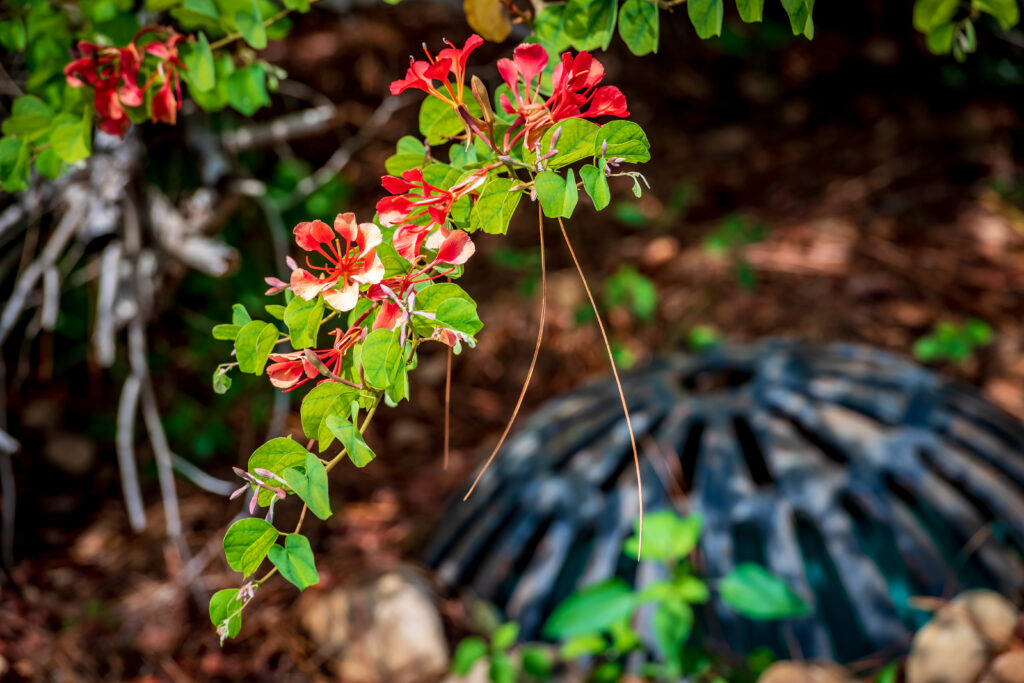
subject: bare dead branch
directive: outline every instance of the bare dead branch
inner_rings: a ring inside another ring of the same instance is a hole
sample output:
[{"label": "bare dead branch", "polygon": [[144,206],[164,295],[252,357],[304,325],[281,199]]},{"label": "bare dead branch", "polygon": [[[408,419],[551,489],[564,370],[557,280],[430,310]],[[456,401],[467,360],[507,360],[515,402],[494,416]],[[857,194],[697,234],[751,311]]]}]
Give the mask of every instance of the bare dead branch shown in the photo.
[{"label": "bare dead branch", "polygon": [[338,126],[343,120],[338,107],[331,103],[287,114],[273,120],[243,127],[236,130],[226,132],[221,136],[222,144],[227,152],[236,154],[257,148],[270,146],[291,140],[321,134]]},{"label": "bare dead branch", "polygon": [[67,208],[52,236],[51,236],[39,257],[27,267],[18,280],[0,318],[0,345],[4,342],[12,329],[24,307],[27,296],[31,293],[46,270],[54,265],[58,256],[81,224],[85,214],[78,202],[72,201]]},{"label": "bare dead branch", "polygon": [[99,260],[99,289],[97,297],[97,317],[93,335],[93,341],[96,351],[97,360],[102,367],[108,367],[114,363],[116,350],[114,306],[116,299],[122,248],[121,241],[114,241],[107,246]]},{"label": "bare dead branch", "polygon": [[134,531],[140,532],[145,528],[146,520],[138,478],[135,460],[134,441],[134,425],[141,385],[141,380],[133,373],[125,380],[119,401],[117,417],[116,449],[124,497],[128,513],[130,525]]}]

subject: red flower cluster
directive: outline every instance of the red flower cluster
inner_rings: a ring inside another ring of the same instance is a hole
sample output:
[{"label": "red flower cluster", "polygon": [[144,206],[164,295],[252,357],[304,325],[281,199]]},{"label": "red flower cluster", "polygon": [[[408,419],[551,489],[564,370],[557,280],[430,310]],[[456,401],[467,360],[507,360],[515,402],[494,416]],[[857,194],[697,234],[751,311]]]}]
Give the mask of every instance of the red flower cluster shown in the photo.
[{"label": "red flower cluster", "polygon": [[[177,44],[185,38],[172,29],[151,27],[141,30],[126,47],[106,47],[85,41],[79,41],[78,49],[82,56],[64,67],[67,84],[76,88],[88,86],[95,90],[94,104],[99,120],[99,128],[106,133],[123,138],[132,123],[124,107],[137,107],[143,105],[145,91],[158,82],[159,87],[152,100],[152,120],[174,124],[181,100],[178,68],[185,68],[177,54]],[[157,59],[154,72],[140,89],[138,82],[139,71],[147,54]],[[151,42],[141,47],[136,43],[142,35],[155,32],[164,35],[164,39]]]},{"label": "red flower cluster", "polygon": [[504,94],[500,97],[503,110],[517,117],[510,131],[520,126],[524,128],[510,141],[506,140],[506,150],[524,134],[527,148],[532,148],[548,129],[557,122],[570,118],[593,118],[601,116],[625,117],[629,115],[625,98],[616,86],[597,86],[605,76],[604,66],[587,52],[580,52],[575,57],[565,52],[553,73],[553,93],[546,99],[540,95],[540,77],[548,62],[547,50],[538,44],[522,44],[515,49],[512,60],[502,58],[497,64],[500,75],[512,91],[514,103]]}]

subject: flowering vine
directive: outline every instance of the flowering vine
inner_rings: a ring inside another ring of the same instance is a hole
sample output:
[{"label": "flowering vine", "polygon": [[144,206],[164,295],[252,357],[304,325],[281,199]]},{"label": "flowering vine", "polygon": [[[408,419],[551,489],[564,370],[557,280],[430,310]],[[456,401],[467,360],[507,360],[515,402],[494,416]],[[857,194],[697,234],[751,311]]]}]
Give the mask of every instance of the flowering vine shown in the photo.
[{"label": "flowering vine", "polygon": [[[244,483],[235,495],[248,495],[251,514],[263,506],[266,516],[243,519],[230,526],[223,543],[228,564],[246,577],[241,586],[217,592],[211,603],[211,618],[223,638],[238,634],[241,611],[270,576],[278,572],[302,590],[319,580],[309,541],[299,532],[307,511],[325,520],[330,514],[327,474],[345,459],[362,468],[376,457],[362,435],[381,403],[393,405],[409,397],[409,372],[416,367],[420,346],[434,341],[456,353],[474,344],[483,325],[472,297],[455,282],[476,251],[471,233],[505,234],[522,197],[537,201],[540,215],[560,220],[573,214],[581,186],[598,210],[610,202],[609,177],[630,177],[639,193],[639,173],[618,171],[620,165],[648,160],[648,141],[638,125],[629,121],[625,97],[618,88],[603,84],[605,68],[590,53],[564,54],[552,61],[541,45],[522,45],[497,65],[504,83],[494,99],[475,75],[467,88],[467,59],[482,40],[474,34],[459,49],[453,44],[423,60],[412,60],[405,77],[390,84],[392,94],[415,88],[426,93],[420,119],[425,142],[406,136],[388,162],[374,221],[358,222],[353,213],[338,213],[332,224],[318,219],[297,223],[292,234],[305,262],[288,257],[289,280],[267,277],[268,296],[285,295],[285,305],[271,304],[266,310],[285,326],[253,319],[237,304],[231,324],[214,327],[214,337],[234,341],[235,361],[218,367],[213,380],[218,391],[228,390],[231,370],[267,375],[272,386],[287,392],[311,386],[299,409],[307,446],[285,436],[258,447],[239,474]],[[273,526],[273,507],[295,494],[304,505],[297,527],[282,533]],[[261,577],[252,578],[266,558],[274,567]],[[448,143],[448,163],[433,155]],[[616,119],[602,126],[589,120],[603,117]]]}]

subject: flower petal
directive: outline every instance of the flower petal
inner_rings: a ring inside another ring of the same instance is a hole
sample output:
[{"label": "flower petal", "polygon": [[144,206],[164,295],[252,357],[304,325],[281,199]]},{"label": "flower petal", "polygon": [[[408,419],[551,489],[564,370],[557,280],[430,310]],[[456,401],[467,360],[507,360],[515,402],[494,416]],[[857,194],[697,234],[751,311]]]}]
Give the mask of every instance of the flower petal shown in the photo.
[{"label": "flower petal", "polygon": [[475,246],[467,233],[460,230],[453,230],[444,240],[437,254],[437,262],[458,265],[464,264],[475,252]]},{"label": "flower petal", "polygon": [[359,292],[358,284],[353,281],[344,286],[340,289],[329,289],[323,292],[323,299],[334,309],[342,312],[352,310],[355,306],[358,300]]}]

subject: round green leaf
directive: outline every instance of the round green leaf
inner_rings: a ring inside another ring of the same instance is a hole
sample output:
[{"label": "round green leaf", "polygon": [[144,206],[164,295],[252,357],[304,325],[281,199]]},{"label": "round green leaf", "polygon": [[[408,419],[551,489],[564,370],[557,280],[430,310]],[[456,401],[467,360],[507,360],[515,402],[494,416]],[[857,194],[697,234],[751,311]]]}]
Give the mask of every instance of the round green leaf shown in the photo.
[{"label": "round green leaf", "polygon": [[[610,191],[606,175],[598,167],[588,164],[580,169],[580,173],[584,186],[585,190],[594,203],[595,209],[599,211],[607,207],[611,200]],[[646,2],[649,0],[642,0]]]},{"label": "round green leaf", "polygon": [[657,51],[659,36],[659,10],[656,2],[652,0],[626,0],[621,7],[619,17],[619,32],[623,40],[632,53],[638,56],[642,56]]},{"label": "round green leaf", "polygon": [[723,0],[688,0],[686,4],[688,15],[699,38],[704,39],[721,35],[724,12]]},{"label": "round green leaf", "polygon": [[285,310],[284,321],[289,330],[290,339],[294,349],[303,349],[315,345],[324,311],[324,299],[318,296],[310,301],[306,301],[296,295],[288,304]]},{"label": "round green leaf", "polygon": [[249,575],[256,571],[266,556],[269,548],[273,546],[278,536],[277,530],[270,524],[262,519],[256,518],[246,518],[236,522],[230,527],[223,540],[223,547],[228,564],[233,569],[240,572],[244,575]]},{"label": "round green leaf", "polygon": [[240,371],[244,373],[257,375],[262,374],[267,361],[278,337],[278,330],[274,326],[262,321],[251,321],[243,326],[239,331],[235,340],[235,349]]},{"label": "round green leaf", "polygon": [[239,592],[237,588],[218,590],[210,599],[209,613],[212,624],[218,628],[226,622],[227,628],[227,637],[235,638],[241,630],[241,612],[242,602],[236,598]]},{"label": "round green leaf", "polygon": [[619,577],[610,580],[591,585],[571,595],[557,607],[548,619],[543,628],[544,635],[556,639],[560,639],[607,630],[615,622],[630,616],[636,605],[634,595],[628,585]]},{"label": "round green leaf", "polygon": [[362,352],[362,363],[366,381],[372,388],[386,390],[397,381],[401,367],[404,361],[403,352],[399,331],[379,329],[371,332],[363,343]]},{"label": "round green leaf", "polygon": [[307,538],[297,533],[286,534],[284,546],[273,545],[269,548],[268,555],[271,561],[278,569],[284,578],[302,590],[319,582],[319,578],[310,544]]},{"label": "round green leaf", "polygon": [[322,461],[311,453],[307,453],[303,471],[291,467],[284,469],[283,478],[314,515],[323,520],[328,519],[332,513],[330,506],[327,471]]},{"label": "round green leaf", "polygon": [[484,640],[476,636],[469,636],[460,641],[452,658],[451,671],[455,674],[461,676],[467,675],[476,663],[478,661],[488,653],[488,647]]},{"label": "round green leaf", "polygon": [[810,614],[810,608],[787,584],[760,565],[749,563],[744,563],[739,565],[719,583],[719,589],[722,599],[731,607],[744,616],[752,619],[765,620],[793,618]]}]

